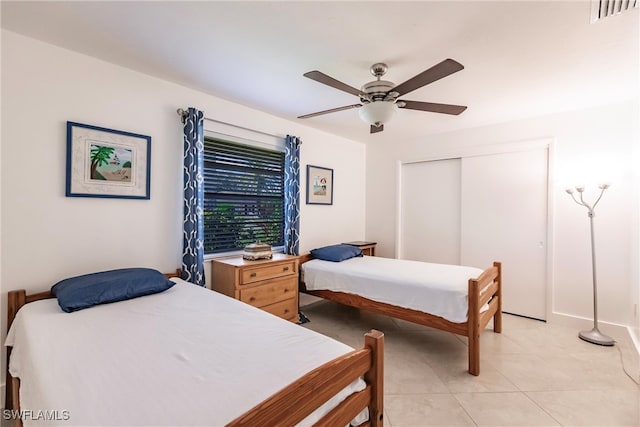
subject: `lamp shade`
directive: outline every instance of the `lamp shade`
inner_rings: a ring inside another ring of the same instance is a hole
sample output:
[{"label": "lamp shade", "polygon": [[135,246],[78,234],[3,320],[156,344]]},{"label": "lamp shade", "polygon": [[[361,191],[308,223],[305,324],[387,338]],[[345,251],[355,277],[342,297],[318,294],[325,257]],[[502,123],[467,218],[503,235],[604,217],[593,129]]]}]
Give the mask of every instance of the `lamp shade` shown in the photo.
[{"label": "lamp shade", "polygon": [[373,125],[377,125],[387,123],[395,114],[398,108],[394,101],[376,101],[364,105],[360,108],[358,110],[360,118],[367,123]]}]

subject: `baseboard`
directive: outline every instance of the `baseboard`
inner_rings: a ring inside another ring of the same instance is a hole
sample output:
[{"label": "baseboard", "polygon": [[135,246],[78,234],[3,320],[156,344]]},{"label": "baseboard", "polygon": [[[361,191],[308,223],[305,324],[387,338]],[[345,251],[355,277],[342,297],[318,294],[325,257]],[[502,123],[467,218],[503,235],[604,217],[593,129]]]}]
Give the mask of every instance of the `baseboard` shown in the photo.
[{"label": "baseboard", "polygon": [[[624,369],[636,382],[640,383],[640,342],[635,335],[632,327],[627,325],[622,325],[608,322],[598,321],[598,328],[601,332],[615,339],[617,348],[620,352]],[[576,331],[585,330],[590,330],[593,326],[593,319],[584,318],[563,313],[551,313],[548,322],[550,323],[574,328]]]},{"label": "baseboard", "polygon": [[[564,313],[553,312],[547,321],[553,324],[576,328],[582,330],[590,330],[593,326],[593,319],[581,317]],[[609,335],[614,339],[631,337],[631,332],[628,325],[623,325],[609,322],[599,321],[598,326],[601,331]]]},{"label": "baseboard", "polygon": [[640,352],[640,335],[637,331],[637,328],[629,327],[627,327],[632,340],[635,346],[639,354]]},{"label": "baseboard", "polygon": [[[627,327],[628,333],[631,341],[635,349],[639,359],[640,359],[640,340],[632,327]],[[639,368],[638,368],[640,371],[640,360],[638,364]]]}]

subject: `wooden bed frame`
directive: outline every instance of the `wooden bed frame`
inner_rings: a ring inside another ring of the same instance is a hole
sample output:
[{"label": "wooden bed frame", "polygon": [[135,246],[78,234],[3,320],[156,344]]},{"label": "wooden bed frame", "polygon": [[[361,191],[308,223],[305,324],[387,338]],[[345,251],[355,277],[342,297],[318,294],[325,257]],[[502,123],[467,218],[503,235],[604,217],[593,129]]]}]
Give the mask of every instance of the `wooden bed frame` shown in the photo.
[{"label": "wooden bed frame", "polygon": [[[434,328],[468,337],[468,373],[477,376],[480,372],[480,334],[493,316],[493,331],[501,334],[502,326],[502,285],[501,262],[494,262],[492,267],[486,269],[478,278],[470,278],[468,282],[468,318],[466,323],[453,323],[441,317],[419,311],[374,301],[354,294],[325,290],[307,290],[305,285],[301,278],[300,288],[302,292],[353,307]],[[309,254],[300,256],[300,265],[314,258]],[[480,312],[481,308],[489,302],[489,307],[488,311]]]},{"label": "wooden bed frame", "polygon": [[[366,407],[369,411],[369,421],[363,424],[364,427],[383,427],[383,388],[384,370],[383,366],[384,336],[380,331],[372,330],[366,334],[363,348],[348,353],[330,361],[308,373],[226,425],[230,427],[266,425],[294,425],[298,423],[340,391],[362,376],[367,385],[364,390],[352,394],[343,401],[314,425],[320,427],[330,427],[338,425],[347,425]],[[28,303],[53,297],[50,291],[27,295],[25,290],[15,290],[8,293],[8,331],[19,309]],[[6,372],[7,389],[5,399],[5,409],[20,410],[19,394],[20,380],[11,376],[9,372],[9,360],[12,347],[7,347]],[[180,277],[180,269],[174,273],[164,274],[168,277]],[[22,426],[22,421],[18,418],[15,425]]]}]

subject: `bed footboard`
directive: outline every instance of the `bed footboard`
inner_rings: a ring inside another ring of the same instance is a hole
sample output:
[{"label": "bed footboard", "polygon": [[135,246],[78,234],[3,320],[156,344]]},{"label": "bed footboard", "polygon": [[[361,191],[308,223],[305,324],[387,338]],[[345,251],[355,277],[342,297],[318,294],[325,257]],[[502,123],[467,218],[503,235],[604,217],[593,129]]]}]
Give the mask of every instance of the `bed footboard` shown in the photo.
[{"label": "bed footboard", "polygon": [[[502,326],[502,315],[501,304],[502,300],[501,291],[502,287],[501,278],[501,262],[494,262],[492,267],[484,271],[478,278],[469,280],[468,285],[468,300],[469,304],[467,325],[468,329],[468,351],[469,373],[477,376],[480,372],[480,334],[493,316],[494,322],[494,332],[500,333]],[[481,312],[482,307],[488,303],[490,308],[485,312]]]},{"label": "bed footboard", "polygon": [[333,396],[363,375],[367,385],[365,389],[351,395],[315,424],[315,426],[332,426],[347,425],[364,409],[368,407],[369,413],[369,420],[366,426],[379,427],[383,426],[383,362],[384,338],[381,332],[373,330],[365,334],[365,346],[329,362],[310,372],[227,425],[227,427],[266,425],[296,425]]},{"label": "bed footboard", "polygon": [[[467,322],[461,323],[454,323],[441,317],[427,313],[372,300],[359,295],[342,292],[325,290],[308,290],[302,278],[300,282],[300,291],[308,294],[371,312],[380,314],[468,337],[468,372],[473,375],[479,375],[480,369],[480,334],[493,317],[493,331],[500,334],[502,327],[502,287],[501,262],[494,262],[492,267],[487,268],[479,277],[468,280],[468,315]],[[300,263],[302,264],[313,259],[309,253],[300,257]],[[489,309],[483,312],[481,310],[488,303]]]}]

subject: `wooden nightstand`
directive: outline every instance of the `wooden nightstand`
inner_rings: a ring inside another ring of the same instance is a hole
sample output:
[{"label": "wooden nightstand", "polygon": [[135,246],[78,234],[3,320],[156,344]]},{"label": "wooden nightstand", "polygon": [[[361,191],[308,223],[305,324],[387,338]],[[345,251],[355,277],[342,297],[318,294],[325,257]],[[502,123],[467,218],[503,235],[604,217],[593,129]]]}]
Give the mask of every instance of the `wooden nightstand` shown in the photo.
[{"label": "wooden nightstand", "polygon": [[241,256],[217,259],[212,259],[212,289],[256,307],[275,315],[294,322],[298,322],[298,280],[299,262],[297,256],[274,254],[271,260],[258,260],[254,261],[244,260]]},{"label": "wooden nightstand", "polygon": [[345,242],[341,244],[345,244],[355,246],[361,249],[363,254],[364,255],[375,256],[375,248],[377,244],[377,242],[358,241],[353,241],[349,242]]}]

